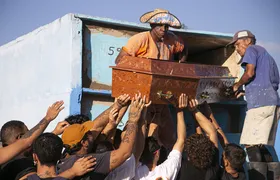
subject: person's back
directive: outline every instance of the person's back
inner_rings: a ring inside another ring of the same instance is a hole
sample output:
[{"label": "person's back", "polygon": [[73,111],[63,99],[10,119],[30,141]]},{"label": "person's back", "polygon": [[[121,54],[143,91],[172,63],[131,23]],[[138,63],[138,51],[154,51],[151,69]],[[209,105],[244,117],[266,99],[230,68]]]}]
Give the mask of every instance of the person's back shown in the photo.
[{"label": "person's back", "polygon": [[[92,157],[96,158],[96,164],[93,171],[90,172],[81,177],[77,177],[76,179],[88,180],[93,179],[104,179],[107,175],[109,171],[110,159],[110,152],[104,152],[106,153],[98,154],[89,154],[84,156],[94,156]],[[57,172],[60,173],[61,173],[71,168],[77,160],[83,156],[76,155],[72,155],[68,157],[64,159],[63,159],[58,163],[57,168]]]},{"label": "person's back", "polygon": [[266,51],[266,49],[258,45],[250,45],[246,50],[246,52],[243,58],[242,65],[246,65],[247,63],[255,65],[255,76],[246,86],[246,99],[248,103],[248,109],[253,108],[272,105],[278,105],[279,97],[277,92],[279,84],[279,73],[277,65],[275,61],[271,55]]}]

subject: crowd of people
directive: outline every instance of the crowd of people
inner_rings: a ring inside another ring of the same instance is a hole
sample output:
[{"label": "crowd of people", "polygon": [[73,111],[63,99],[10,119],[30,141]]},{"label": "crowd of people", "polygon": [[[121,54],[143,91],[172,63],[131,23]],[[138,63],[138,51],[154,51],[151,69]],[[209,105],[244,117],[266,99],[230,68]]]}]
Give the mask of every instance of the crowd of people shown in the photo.
[{"label": "crowd of people", "polygon": [[[199,105],[196,99],[189,99],[187,94],[181,94],[174,105],[177,115],[177,120],[174,124],[168,105],[157,105],[146,101],[146,97],[136,93],[133,98],[126,94],[119,96],[110,107],[93,120],[83,114],[71,115],[57,125],[52,132],[44,133],[45,129],[58,115],[63,109],[63,101],[56,102],[49,107],[46,114],[40,122],[30,130],[22,121],[14,120],[5,123],[1,129],[1,136],[2,146],[0,150],[0,179],[7,180],[61,180],[66,179],[95,180],[99,179],[114,180],[229,180],[245,180],[247,176],[245,165],[246,156],[249,160],[249,178],[253,180],[280,179],[280,163],[272,157],[265,145],[274,145],[277,126],[279,118],[279,97],[277,92],[279,84],[279,72],[274,60],[263,47],[255,45],[256,41],[255,37],[250,31],[244,30],[236,33],[230,45],[234,45],[237,51],[242,57],[242,65],[245,71],[240,80],[232,86],[232,91],[237,98],[243,95],[242,86],[246,86],[246,96],[248,107],[240,142],[245,147],[246,151],[240,146],[230,142],[217,122],[211,109],[207,102]],[[187,58],[188,50],[183,40],[167,29],[170,27],[177,28],[181,27],[180,21],[172,14],[165,10],[157,9],[144,15],[140,18],[141,22],[151,23],[151,30],[137,34],[131,38],[116,59],[117,66],[123,56],[131,56],[154,59],[171,60],[178,58],[179,63],[185,63]],[[191,113],[196,123],[196,133],[187,135],[184,114],[185,110]],[[124,130],[116,129],[127,111],[129,115]],[[219,144],[223,147],[219,151]],[[269,175],[268,170],[273,173]]]},{"label": "crowd of people", "polygon": [[[153,121],[147,121],[147,114],[153,113],[149,110],[150,103],[146,104],[146,98],[139,94],[132,98],[125,94],[117,98],[111,107],[106,110],[92,121],[86,115],[73,115],[58,123],[55,129],[51,132],[44,133],[45,128],[54,120],[63,108],[63,102],[59,101],[50,106],[45,116],[36,126],[29,130],[22,121],[14,120],[5,123],[1,129],[1,138],[3,146],[0,150],[0,161],[1,165],[0,178],[5,179],[30,180],[49,179],[80,179],[84,180],[95,179],[140,179],[166,179],[170,180],[191,179],[204,179],[201,177],[209,177],[209,179],[225,179],[232,177],[239,179],[245,179],[243,167],[246,155],[244,150],[238,145],[229,143],[214,117],[210,107],[207,103],[199,106],[196,100],[189,100],[186,94],[181,94],[175,107],[177,111],[177,138],[171,149],[165,146],[159,136],[163,122],[154,114]],[[192,113],[197,123],[197,132],[187,138],[187,133],[184,116],[184,112],[188,109]],[[120,131],[117,127],[121,121],[124,114],[128,110],[129,116],[124,129]],[[223,149],[222,167],[219,162],[218,138],[220,134]]]}]

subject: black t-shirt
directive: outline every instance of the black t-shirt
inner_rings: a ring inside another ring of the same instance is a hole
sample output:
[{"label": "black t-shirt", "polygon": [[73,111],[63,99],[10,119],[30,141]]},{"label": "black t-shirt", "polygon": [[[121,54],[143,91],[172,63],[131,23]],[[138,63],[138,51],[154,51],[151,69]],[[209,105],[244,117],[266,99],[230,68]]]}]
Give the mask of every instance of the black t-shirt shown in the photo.
[{"label": "black t-shirt", "polygon": [[32,172],[36,172],[36,168],[34,165],[33,160],[31,157],[29,158],[21,156],[18,156],[5,164],[1,166],[0,179],[15,180],[17,180],[26,175]]},{"label": "black t-shirt", "polygon": [[219,168],[220,170],[219,163],[219,151],[216,147],[215,152],[215,154],[214,161],[209,169],[199,169],[195,167],[192,163],[187,160],[186,159],[182,161],[182,163],[180,171],[178,175],[177,180],[218,180],[219,178]]},{"label": "black t-shirt", "polygon": [[[108,174],[110,171],[110,156],[111,152],[104,152],[106,153],[96,154],[89,154],[84,156],[92,156],[96,158],[96,165],[94,166],[94,170],[84,175],[85,176],[74,178],[77,179],[87,180],[92,179],[105,179],[105,178]],[[65,159],[61,160],[57,166],[57,168],[58,174],[65,171],[65,170],[70,169],[77,160],[83,156],[73,155],[71,155],[71,156]]]},{"label": "black t-shirt", "polygon": [[223,180],[246,180],[246,176],[244,170],[242,170],[238,173],[238,177],[235,178],[230,175],[230,174],[226,172],[224,168],[220,168],[220,179]]}]

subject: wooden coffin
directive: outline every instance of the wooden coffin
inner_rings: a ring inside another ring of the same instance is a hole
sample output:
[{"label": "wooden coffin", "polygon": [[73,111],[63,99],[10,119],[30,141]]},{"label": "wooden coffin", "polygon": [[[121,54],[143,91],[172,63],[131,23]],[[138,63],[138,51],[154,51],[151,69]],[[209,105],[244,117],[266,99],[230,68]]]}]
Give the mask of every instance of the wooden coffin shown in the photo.
[{"label": "wooden coffin", "polygon": [[234,84],[235,78],[230,76],[229,68],[225,67],[212,65],[188,64],[159,60],[155,60],[125,56],[122,59],[117,66],[112,66],[112,96],[117,97],[123,94],[128,94],[132,97],[139,92],[147,97],[147,103],[150,99],[155,104],[167,104],[172,101],[177,100],[181,93],[185,93],[191,98],[196,98],[201,103],[205,101],[211,103],[229,100],[233,96],[230,92],[230,87]]}]

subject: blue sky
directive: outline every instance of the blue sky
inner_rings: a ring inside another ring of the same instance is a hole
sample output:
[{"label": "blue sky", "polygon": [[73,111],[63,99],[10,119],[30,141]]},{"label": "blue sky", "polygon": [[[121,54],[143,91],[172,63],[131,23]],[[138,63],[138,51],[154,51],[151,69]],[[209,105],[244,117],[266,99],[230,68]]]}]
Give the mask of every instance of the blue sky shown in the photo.
[{"label": "blue sky", "polygon": [[0,46],[12,40],[54,20],[68,13],[78,13],[95,16],[106,17],[119,20],[123,20],[133,22],[139,22],[139,17],[144,13],[152,10],[156,8],[162,8],[167,9],[178,17],[190,29],[211,31],[227,33],[233,33],[238,30],[245,29],[251,30],[257,36],[257,42],[266,47],[280,66],[280,35],[279,31],[280,27],[280,0],[237,0],[233,1],[225,0],[176,0],[172,1],[160,0],[144,0],[140,1],[122,0],[105,0],[101,1],[87,0],[35,0],[0,0]]}]

